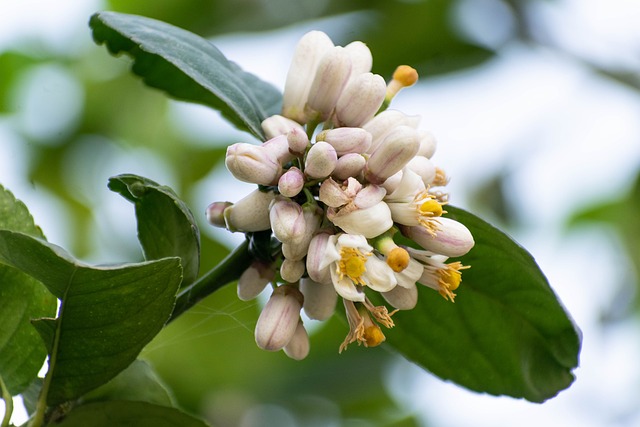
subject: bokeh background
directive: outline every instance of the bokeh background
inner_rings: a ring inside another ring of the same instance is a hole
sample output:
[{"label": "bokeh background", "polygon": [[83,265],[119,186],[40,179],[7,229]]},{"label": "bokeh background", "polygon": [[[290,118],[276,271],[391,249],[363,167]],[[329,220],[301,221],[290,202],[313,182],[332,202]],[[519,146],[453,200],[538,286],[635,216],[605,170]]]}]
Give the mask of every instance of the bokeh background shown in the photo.
[{"label": "bokeh background", "polygon": [[[239,302],[232,285],[216,293],[167,328],[143,353],[173,390],[182,408],[206,418],[215,426],[561,426],[640,426],[640,337],[638,285],[640,261],[640,3],[636,0],[155,0],[0,0],[0,182],[26,203],[50,240],[90,263],[140,260],[132,205],[106,189],[108,176],[132,172],[171,186],[189,204],[201,224],[203,243],[202,272],[212,267],[243,237],[209,227],[204,220],[204,208],[213,200],[237,201],[248,188],[232,181],[221,160],[227,145],[253,138],[228,126],[213,110],[172,100],[143,84],[128,72],[129,59],[110,57],[105,48],[94,45],[86,22],[98,10],[113,10],[158,18],[211,39],[230,59],[282,89],[294,45],[308,29],[327,31],[336,44],[365,40],[374,54],[374,71],[388,78],[397,64],[412,64],[422,76],[419,84],[400,93],[391,107],[423,116],[421,127],[433,132],[440,142],[434,159],[452,178],[449,188],[452,204],[471,210],[509,233],[533,254],[585,336],[575,385],[542,405],[473,393],[438,379],[401,359],[388,348],[365,349],[352,346],[340,356],[336,352],[346,330],[339,318],[312,326],[312,353],[304,362],[290,361],[284,354],[259,351],[252,340],[261,302]],[[25,420],[18,407],[14,421]]]}]

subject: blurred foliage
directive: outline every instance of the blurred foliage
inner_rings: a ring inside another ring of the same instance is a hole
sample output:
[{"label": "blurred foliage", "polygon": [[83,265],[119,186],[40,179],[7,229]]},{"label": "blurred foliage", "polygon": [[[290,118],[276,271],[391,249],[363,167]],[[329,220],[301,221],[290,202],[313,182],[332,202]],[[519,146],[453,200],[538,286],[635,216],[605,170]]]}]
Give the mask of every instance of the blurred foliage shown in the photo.
[{"label": "blurred foliage", "polygon": [[[217,426],[236,425],[247,411],[266,405],[282,406],[301,425],[360,425],[417,426],[419,421],[393,400],[383,377],[387,368],[396,358],[384,348],[364,349],[354,346],[338,357],[337,350],[347,326],[335,316],[311,337],[313,350],[305,362],[294,362],[281,353],[270,354],[255,348],[252,331],[259,312],[258,304],[238,301],[232,286],[215,293],[166,328],[147,348],[142,356],[151,361],[184,409],[204,415]],[[16,97],[25,74],[40,67],[56,63],[82,87],[82,111],[64,132],[57,133],[44,140],[35,138],[21,125],[14,126],[28,148],[28,181],[53,194],[63,203],[72,235],[70,251],[80,258],[90,257],[99,245],[95,212],[100,205],[100,196],[115,197],[106,187],[83,189],[99,168],[114,164],[125,153],[147,151],[150,159],[130,170],[113,170],[112,175],[124,172],[145,174],[141,167],[159,163],[167,169],[162,176],[148,177],[170,186],[192,207],[197,205],[195,186],[221,164],[226,145],[236,141],[221,139],[205,144],[173,127],[169,101],[163,93],[148,88],[128,71],[130,60],[110,58],[103,48],[97,47],[73,58],[19,50],[0,53],[0,113],[4,118],[19,115],[24,106]],[[333,38],[338,45],[354,40],[365,40],[375,54],[374,71],[388,77],[397,65],[407,63],[425,75],[461,71],[490,59],[495,53],[463,37],[450,14],[459,1],[451,0],[400,1],[396,0],[299,0],[107,0],[105,9],[137,14],[162,20],[206,37],[233,33],[266,31],[352,12],[352,25],[344,39]],[[636,269],[636,277],[640,277],[639,217],[640,183],[627,198],[583,212],[575,218],[575,224],[595,220],[607,222],[621,232]],[[527,0],[511,0],[507,2],[516,19],[515,37],[534,44],[529,28],[533,18],[527,15]],[[202,232],[202,273],[214,266],[228,252],[224,245]],[[120,259],[143,258],[132,234],[130,240],[111,243]],[[502,196],[493,201],[497,215],[507,222],[514,221]],[[503,176],[497,176],[485,188],[501,188]],[[91,155],[84,155],[82,163],[73,162],[86,146]],[[207,227],[201,212],[193,211],[203,230]]]}]

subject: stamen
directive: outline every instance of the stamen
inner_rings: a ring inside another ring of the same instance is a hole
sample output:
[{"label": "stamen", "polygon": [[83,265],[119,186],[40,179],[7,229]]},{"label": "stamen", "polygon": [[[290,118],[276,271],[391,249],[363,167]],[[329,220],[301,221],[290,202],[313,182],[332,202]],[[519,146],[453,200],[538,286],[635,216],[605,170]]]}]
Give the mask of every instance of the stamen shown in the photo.
[{"label": "stamen", "polygon": [[377,322],[388,328],[394,327],[394,323],[391,317],[394,314],[398,311],[397,309],[390,313],[388,311],[387,307],[383,306],[374,306],[368,298],[365,298],[365,301],[363,303],[366,308],[371,314]]},{"label": "stamen", "polygon": [[347,318],[350,328],[349,332],[339,348],[339,354],[348,347],[348,345],[356,341],[359,343],[366,343],[364,320],[355,306],[355,304],[351,301],[343,299],[343,303],[346,311]]},{"label": "stamen", "polygon": [[343,247],[340,252],[341,258],[337,264],[337,269],[341,280],[345,276],[352,280],[355,285],[367,286],[362,277],[366,270],[365,264],[367,257],[371,255],[371,253],[364,254],[355,248],[349,247]]}]

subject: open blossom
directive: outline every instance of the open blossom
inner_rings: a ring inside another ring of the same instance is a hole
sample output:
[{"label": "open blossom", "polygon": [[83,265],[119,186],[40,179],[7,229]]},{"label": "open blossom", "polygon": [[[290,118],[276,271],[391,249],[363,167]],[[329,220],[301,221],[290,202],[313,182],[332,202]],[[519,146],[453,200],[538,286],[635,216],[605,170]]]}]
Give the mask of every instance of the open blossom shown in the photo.
[{"label": "open blossom", "polygon": [[[465,255],[474,245],[473,236],[464,225],[446,216],[447,195],[440,190],[449,182],[446,173],[433,161],[437,140],[429,133],[419,128],[420,117],[387,108],[398,92],[417,82],[417,71],[409,66],[399,66],[389,83],[371,71],[373,60],[370,49],[358,40],[343,47],[335,46],[325,33],[312,31],[303,36],[296,48],[285,83],[281,113],[264,119],[261,124],[266,141],[261,144],[238,143],[228,147],[225,165],[236,179],[256,184],[258,189],[236,202],[214,202],[207,209],[207,218],[211,224],[246,233],[254,261],[240,276],[237,295],[244,300],[254,298],[269,285],[273,287],[273,294],[263,309],[256,326],[255,337],[258,346],[269,351],[283,350],[286,355],[297,360],[305,358],[310,350],[309,337],[300,315],[302,309],[310,319],[328,320],[342,299],[349,330],[338,351],[343,352],[351,342],[368,347],[378,346],[386,340],[383,328],[394,328],[393,314],[398,310],[411,310],[419,304],[418,291],[422,285],[434,289],[452,303],[462,282],[462,271],[469,267],[448,258]],[[372,304],[374,293],[381,295],[394,310]],[[403,246],[408,238],[423,250]]]}]

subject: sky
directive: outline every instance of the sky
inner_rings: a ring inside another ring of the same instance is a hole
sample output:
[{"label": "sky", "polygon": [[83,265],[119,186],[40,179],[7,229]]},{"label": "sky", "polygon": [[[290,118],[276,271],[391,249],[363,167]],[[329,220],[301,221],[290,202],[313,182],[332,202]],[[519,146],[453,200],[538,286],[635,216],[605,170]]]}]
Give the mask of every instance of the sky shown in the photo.
[{"label": "sky", "polygon": [[[565,0],[553,2],[537,2],[531,9],[545,24],[538,29],[550,47],[544,48],[507,43],[495,59],[475,69],[441,77],[421,76],[420,84],[399,94],[392,107],[423,118],[421,127],[437,135],[438,149],[433,160],[452,177],[448,188],[454,205],[467,207],[477,182],[487,181],[498,168],[508,171],[507,193],[526,224],[512,233],[535,257],[561,299],[582,330],[584,338],[580,367],[575,371],[577,379],[572,387],[541,406],[508,398],[495,398],[469,392],[426,374],[407,362],[388,367],[388,383],[397,401],[436,426],[508,426],[516,419],[519,426],[640,426],[640,347],[638,319],[628,318],[604,327],[600,320],[616,300],[629,261],[624,258],[617,237],[605,229],[591,228],[572,233],[562,231],[567,217],[580,208],[615,197],[627,190],[640,169],[640,96],[584,67],[583,59],[639,73],[640,58],[640,2],[632,0]],[[0,1],[0,51],[34,39],[60,52],[81,51],[92,44],[85,25],[89,16],[101,7],[98,0],[58,0],[46,2],[27,0],[19,2]],[[296,26],[257,37],[246,35],[223,37],[213,40],[223,53],[246,69],[282,88],[293,47],[300,35],[312,28],[336,31],[343,23],[339,18]],[[29,128],[29,114],[44,114],[35,110],[16,118],[0,117],[0,182],[24,200],[44,230],[56,230],[50,240],[65,246],[65,228],[49,212],[61,214],[54,199],[44,198],[26,180],[26,157],[12,128],[18,119]],[[509,16],[498,0],[468,0],[458,10],[458,19],[467,25],[468,35],[488,45],[498,44],[510,35]],[[226,132],[241,141],[249,141],[248,136],[229,127],[214,113],[200,106],[171,102],[175,128],[191,133],[204,144],[215,133]],[[203,205],[192,209],[202,213],[212,193],[219,200],[233,200],[248,187],[215,184],[218,176],[230,176],[222,169],[210,174],[196,190]],[[54,67],[40,71],[66,93],[74,91],[74,81]],[[500,18],[501,25],[471,25],[488,19],[473,19],[487,13]],[[151,164],[150,168],[161,172],[163,164]],[[559,54],[555,46],[561,47],[572,55]],[[79,107],[71,101],[66,112]],[[16,411],[15,422],[25,415]],[[133,229],[133,222],[121,227]],[[51,132],[48,128],[33,131]]]}]

